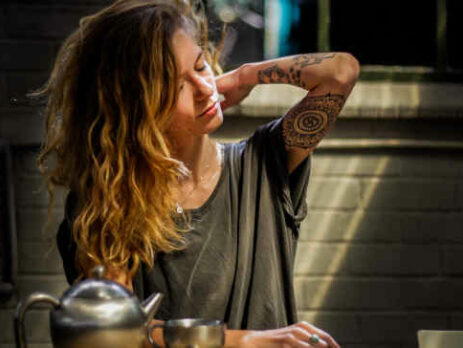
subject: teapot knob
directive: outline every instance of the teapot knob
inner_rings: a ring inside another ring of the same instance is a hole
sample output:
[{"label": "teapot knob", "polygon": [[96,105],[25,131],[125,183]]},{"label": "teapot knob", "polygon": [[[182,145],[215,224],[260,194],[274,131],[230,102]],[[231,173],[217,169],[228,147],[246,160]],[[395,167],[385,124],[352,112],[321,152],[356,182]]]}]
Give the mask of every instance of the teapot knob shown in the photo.
[{"label": "teapot knob", "polygon": [[105,267],[102,265],[96,265],[92,270],[92,276],[97,279],[103,279],[105,274]]}]

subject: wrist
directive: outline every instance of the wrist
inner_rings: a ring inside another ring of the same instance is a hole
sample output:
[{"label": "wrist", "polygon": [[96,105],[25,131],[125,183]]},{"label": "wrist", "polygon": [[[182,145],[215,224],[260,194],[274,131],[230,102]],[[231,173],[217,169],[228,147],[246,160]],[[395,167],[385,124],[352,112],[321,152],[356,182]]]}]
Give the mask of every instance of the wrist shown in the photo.
[{"label": "wrist", "polygon": [[258,83],[255,71],[255,63],[245,63],[239,67],[239,74],[240,86],[245,86],[251,88],[258,84]]},{"label": "wrist", "polygon": [[243,341],[243,337],[251,331],[247,330],[231,330],[227,329],[225,335],[225,347],[230,348],[239,347],[241,346]]}]

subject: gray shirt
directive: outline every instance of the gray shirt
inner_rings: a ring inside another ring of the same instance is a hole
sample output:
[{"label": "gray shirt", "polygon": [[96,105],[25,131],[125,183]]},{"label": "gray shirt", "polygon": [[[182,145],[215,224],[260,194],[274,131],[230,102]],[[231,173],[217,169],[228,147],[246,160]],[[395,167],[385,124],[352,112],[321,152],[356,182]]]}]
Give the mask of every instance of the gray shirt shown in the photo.
[{"label": "gray shirt", "polygon": [[[185,234],[187,246],[184,250],[166,254],[158,254],[152,271],[145,264],[140,268],[133,281],[135,293],[141,298],[146,298],[153,292],[163,292],[166,296],[156,316],[160,319],[195,317],[225,320],[229,329],[270,329],[289,325],[297,321],[293,282],[293,269],[299,226],[307,211],[305,198],[310,171],[310,156],[289,176],[287,168],[287,155],[282,137],[281,122],[280,118],[260,127],[248,140],[224,146],[224,163],[220,178],[212,194],[200,208],[188,211],[191,215],[192,230]],[[65,242],[60,248],[68,280],[74,271],[69,257],[70,251]],[[69,239],[59,236],[69,234],[69,226],[64,228],[62,223],[58,236],[58,245],[66,239],[69,247]]]}]

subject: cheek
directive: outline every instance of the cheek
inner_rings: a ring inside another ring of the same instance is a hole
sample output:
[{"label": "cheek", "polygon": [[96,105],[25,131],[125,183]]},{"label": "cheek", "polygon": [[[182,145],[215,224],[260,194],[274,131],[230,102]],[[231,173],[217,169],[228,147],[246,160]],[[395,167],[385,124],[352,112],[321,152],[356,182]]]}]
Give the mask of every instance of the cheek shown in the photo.
[{"label": "cheek", "polygon": [[172,116],[172,120],[171,129],[176,132],[181,131],[189,130],[192,128],[192,124],[194,120],[193,110],[189,107],[187,102],[182,102],[180,98]]},{"label": "cheek", "polygon": [[174,113],[174,120],[179,120],[181,119],[185,121],[190,118],[191,118],[194,112],[194,109],[190,99],[189,101],[188,98],[182,98],[180,97],[177,102]]}]

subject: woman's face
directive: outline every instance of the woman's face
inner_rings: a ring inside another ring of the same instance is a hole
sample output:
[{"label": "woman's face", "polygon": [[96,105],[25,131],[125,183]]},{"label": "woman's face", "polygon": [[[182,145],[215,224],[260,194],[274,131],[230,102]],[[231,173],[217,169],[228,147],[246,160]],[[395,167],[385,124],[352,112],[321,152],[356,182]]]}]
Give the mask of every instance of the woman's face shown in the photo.
[{"label": "woman's face", "polygon": [[198,136],[210,133],[216,130],[223,123],[223,115],[220,107],[219,96],[216,87],[214,75],[203,54],[201,49],[190,35],[183,29],[177,29],[173,36],[173,47],[180,75],[180,92],[173,116],[173,122],[169,131],[170,135],[177,139],[181,139],[187,136]]}]

